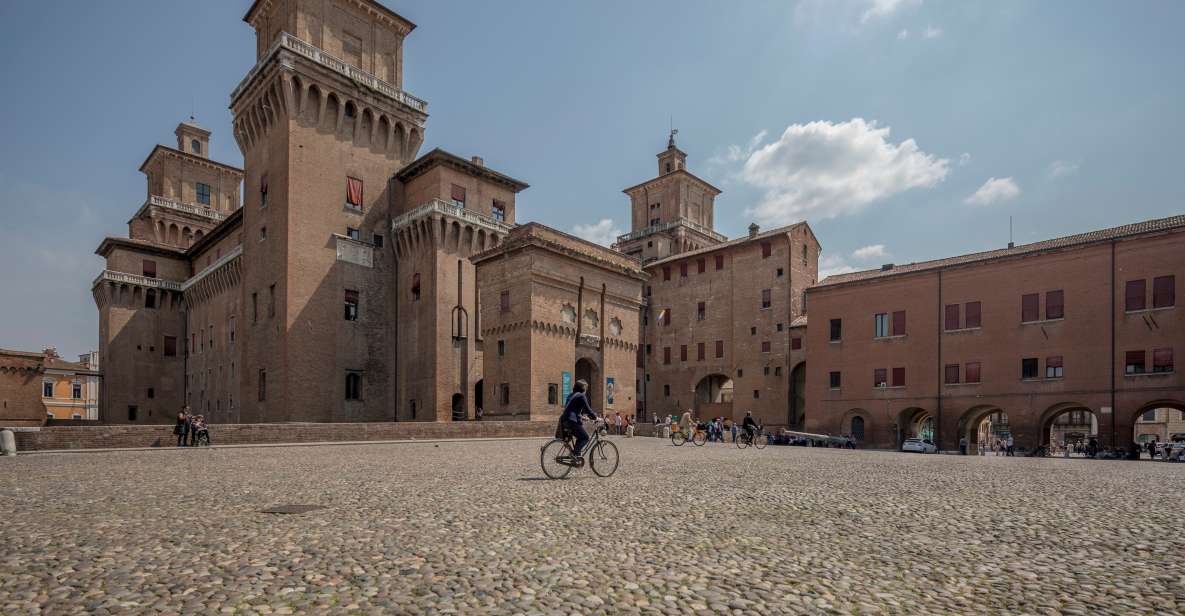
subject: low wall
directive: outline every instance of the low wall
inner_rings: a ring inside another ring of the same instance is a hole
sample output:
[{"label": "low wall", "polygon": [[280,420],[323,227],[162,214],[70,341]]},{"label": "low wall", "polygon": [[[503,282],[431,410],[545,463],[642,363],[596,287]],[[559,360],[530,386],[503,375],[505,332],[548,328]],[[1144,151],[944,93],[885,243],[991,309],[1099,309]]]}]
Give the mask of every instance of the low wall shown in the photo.
[{"label": "low wall", "polygon": [[[355,441],[418,440],[460,438],[534,437],[544,438],[554,434],[555,420],[541,421],[402,422],[366,423],[219,424],[210,426],[212,442],[216,445]],[[15,433],[18,451],[89,449],[141,447],[169,447],[177,445],[172,426],[156,425],[106,425],[102,426],[62,426],[44,427],[37,431],[23,431]]]}]

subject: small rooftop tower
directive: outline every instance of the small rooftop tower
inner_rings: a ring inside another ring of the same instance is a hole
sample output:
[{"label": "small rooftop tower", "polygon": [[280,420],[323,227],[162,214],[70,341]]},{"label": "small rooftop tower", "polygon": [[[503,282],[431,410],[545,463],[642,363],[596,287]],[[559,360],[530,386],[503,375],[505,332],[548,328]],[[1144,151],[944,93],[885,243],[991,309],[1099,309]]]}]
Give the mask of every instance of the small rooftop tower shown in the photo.
[{"label": "small rooftop tower", "polygon": [[203,158],[208,158],[208,151],[210,131],[196,124],[194,117],[190,116],[189,120],[181,122],[174,131],[177,138],[177,149]]}]

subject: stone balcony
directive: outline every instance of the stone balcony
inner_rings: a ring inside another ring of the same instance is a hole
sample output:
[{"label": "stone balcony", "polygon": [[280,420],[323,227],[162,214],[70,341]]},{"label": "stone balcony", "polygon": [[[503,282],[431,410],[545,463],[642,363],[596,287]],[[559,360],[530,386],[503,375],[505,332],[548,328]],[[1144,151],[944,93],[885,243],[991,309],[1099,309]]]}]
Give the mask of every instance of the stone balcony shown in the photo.
[{"label": "stone balcony", "polygon": [[454,218],[458,220],[498,234],[504,234],[513,229],[514,225],[486,216],[465,208],[439,199],[434,199],[427,203],[392,219],[391,228],[393,232],[424,218],[435,216],[442,216]]},{"label": "stone balcony", "polygon": [[159,207],[183,213],[199,216],[215,222],[220,222],[226,218],[226,215],[208,206],[196,204],[185,203],[164,197],[152,195],[145,204],[145,206]]},{"label": "stone balcony", "polygon": [[103,282],[109,282],[136,285],[144,287],[161,289],[180,292],[182,289],[183,283],[175,281],[166,280],[110,270],[105,270],[96,277],[92,284],[92,288],[96,287]]},{"label": "stone balcony", "polygon": [[356,83],[367,87],[373,91],[403,104],[418,112],[426,114],[429,103],[404,91],[368,72],[349,64],[302,40],[283,31],[269,49],[232,92],[230,97],[232,107],[239,96],[258,73],[283,49],[305,58],[323,67],[340,74]]}]

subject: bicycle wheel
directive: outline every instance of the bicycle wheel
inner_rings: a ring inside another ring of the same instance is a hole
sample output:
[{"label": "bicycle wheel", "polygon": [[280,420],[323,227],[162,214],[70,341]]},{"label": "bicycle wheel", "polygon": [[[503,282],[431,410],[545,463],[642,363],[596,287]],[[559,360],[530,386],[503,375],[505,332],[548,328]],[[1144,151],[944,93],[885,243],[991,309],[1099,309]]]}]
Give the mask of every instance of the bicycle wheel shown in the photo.
[{"label": "bicycle wheel", "polygon": [[735,442],[738,449],[744,449],[750,445],[750,439],[744,434],[739,434]]},{"label": "bicycle wheel", "polygon": [[206,446],[206,447],[210,446],[210,439],[208,434],[203,434],[198,436],[198,445],[201,446]]},{"label": "bicycle wheel", "polygon": [[619,465],[619,453],[617,448],[614,443],[607,441],[602,441],[587,455],[591,467],[595,474],[601,477],[608,477],[614,474]]},{"label": "bicycle wheel", "polygon": [[678,446],[682,446],[686,441],[686,435],[681,431],[677,431],[672,433],[671,437],[671,441],[673,445]]},{"label": "bicycle wheel", "polygon": [[571,451],[567,443],[559,439],[553,439],[542,448],[540,461],[542,469],[546,476],[552,479],[561,479],[567,476],[572,470],[572,466],[568,463],[571,459]]},{"label": "bicycle wheel", "polygon": [[707,440],[707,436],[705,432],[701,431],[697,431],[692,438],[692,442],[697,446],[703,446]]},{"label": "bicycle wheel", "polygon": [[755,436],[753,444],[757,449],[764,449],[768,445],[769,439],[769,435],[762,433]]}]

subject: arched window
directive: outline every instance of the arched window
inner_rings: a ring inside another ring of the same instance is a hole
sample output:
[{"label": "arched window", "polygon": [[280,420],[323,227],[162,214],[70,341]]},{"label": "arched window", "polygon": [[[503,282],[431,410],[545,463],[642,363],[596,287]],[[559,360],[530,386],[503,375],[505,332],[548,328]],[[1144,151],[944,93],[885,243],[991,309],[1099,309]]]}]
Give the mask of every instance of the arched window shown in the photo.
[{"label": "arched window", "polygon": [[860,416],[856,416],[851,419],[851,425],[850,434],[852,438],[858,441],[862,441],[865,436],[865,425],[864,418]]},{"label": "arched window", "polygon": [[196,139],[191,140],[191,151],[196,154],[201,154],[201,143]]},{"label": "arched window", "polygon": [[354,372],[346,372],[345,389],[345,400],[361,400],[361,374]]}]

